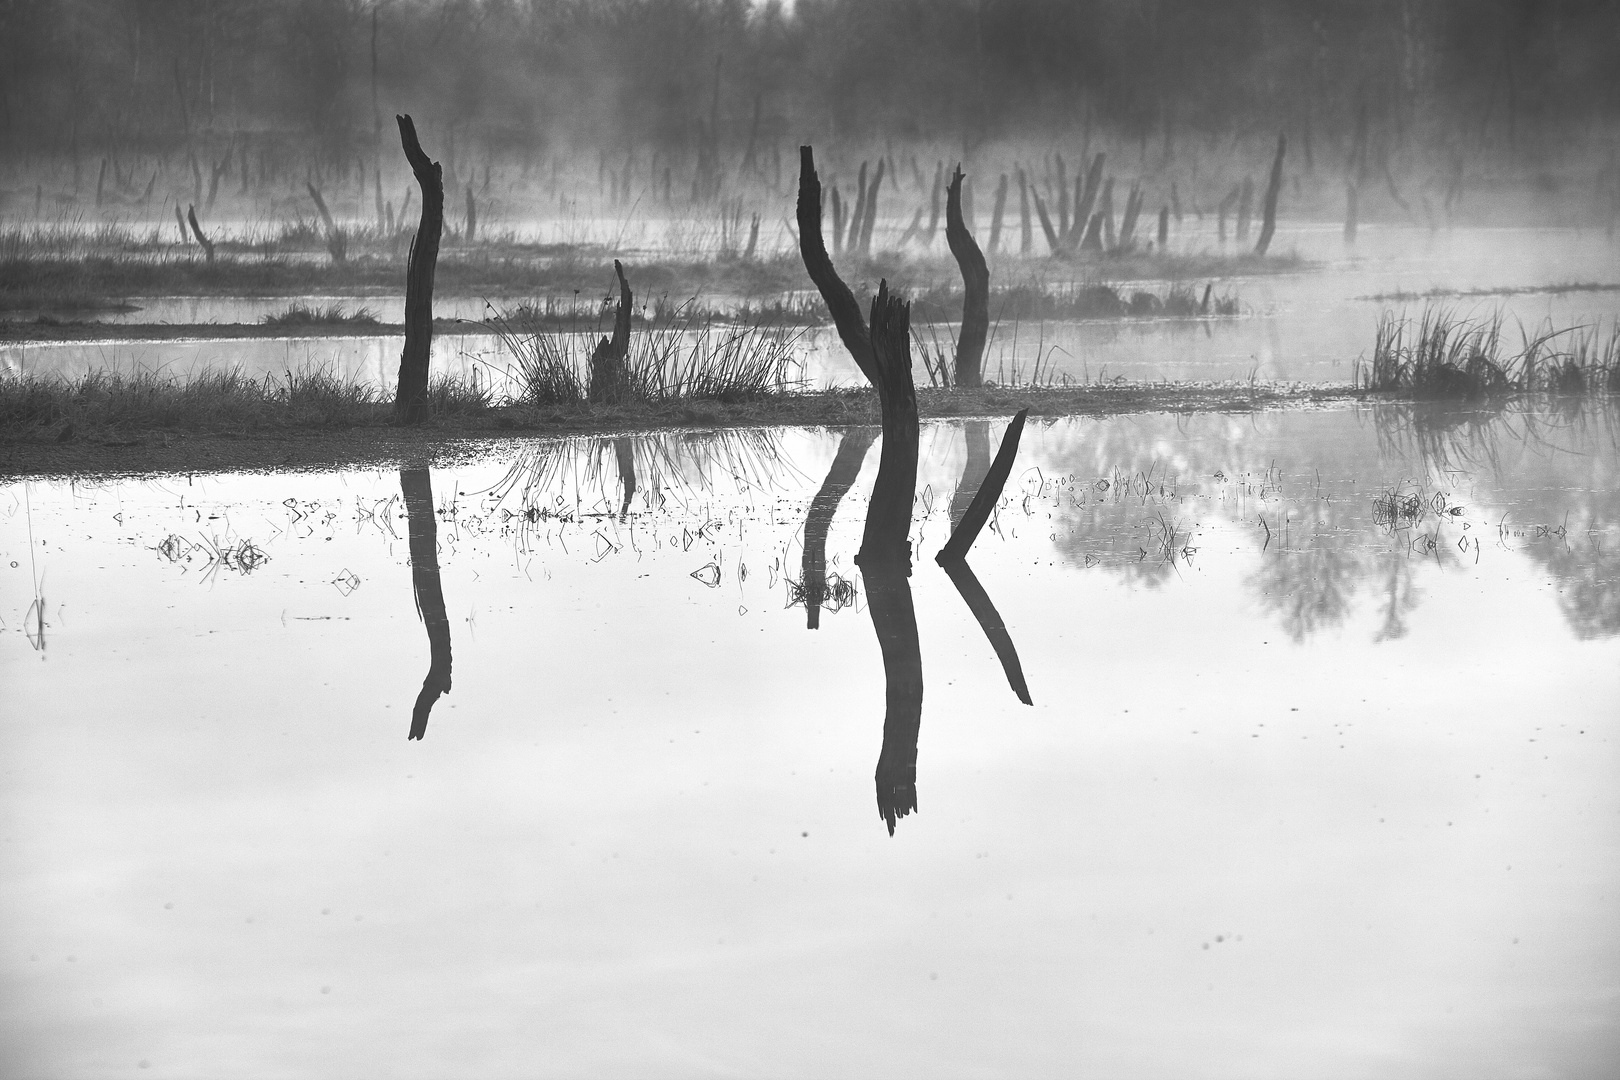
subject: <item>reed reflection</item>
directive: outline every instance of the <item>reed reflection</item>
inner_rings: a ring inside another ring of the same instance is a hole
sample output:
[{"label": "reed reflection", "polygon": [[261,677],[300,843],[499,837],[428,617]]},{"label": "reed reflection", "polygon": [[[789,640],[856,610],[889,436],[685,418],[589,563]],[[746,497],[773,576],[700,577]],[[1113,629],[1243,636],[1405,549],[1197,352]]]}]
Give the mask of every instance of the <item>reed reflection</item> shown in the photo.
[{"label": "reed reflection", "polygon": [[424,737],[431,709],[440,696],[450,692],[452,661],[450,634],[437,557],[437,532],[429,469],[401,469],[400,476],[402,492],[407,514],[410,557],[415,605],[419,617],[426,626],[430,647],[430,667],[413,707],[409,739],[416,740]]}]

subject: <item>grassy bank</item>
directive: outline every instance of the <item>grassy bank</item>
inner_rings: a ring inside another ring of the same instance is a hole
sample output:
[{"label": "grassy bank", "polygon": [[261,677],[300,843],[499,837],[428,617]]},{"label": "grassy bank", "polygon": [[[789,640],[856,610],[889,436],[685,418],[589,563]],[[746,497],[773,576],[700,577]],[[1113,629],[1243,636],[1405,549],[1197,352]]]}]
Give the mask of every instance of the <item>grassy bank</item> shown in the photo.
[{"label": "grassy bank", "polygon": [[[391,403],[369,387],[313,373],[258,380],[225,371],[181,381],[151,376],[94,375],[73,381],[0,375],[0,475],[53,475],[328,466],[463,452],[468,444],[516,437],[645,430],[779,425],[840,426],[879,423],[879,400],[871,389],[674,397],[615,405],[498,403],[484,386],[464,381],[437,381],[432,388],[429,422],[417,429],[395,425]],[[1162,411],[1242,411],[1350,400],[1355,394],[1350,387],[1304,387],[1246,384],[1117,384],[1076,387],[988,387],[976,390],[919,390],[919,407],[922,418],[1005,416],[1025,407],[1036,417]]]}]

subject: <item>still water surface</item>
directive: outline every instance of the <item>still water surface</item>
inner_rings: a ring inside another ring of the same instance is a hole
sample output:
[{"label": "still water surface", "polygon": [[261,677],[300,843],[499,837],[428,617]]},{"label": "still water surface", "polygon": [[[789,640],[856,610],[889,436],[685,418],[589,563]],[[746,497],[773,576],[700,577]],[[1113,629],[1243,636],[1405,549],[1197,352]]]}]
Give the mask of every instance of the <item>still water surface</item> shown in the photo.
[{"label": "still water surface", "polygon": [[745,431],[506,444],[445,468],[11,484],[0,490],[3,703],[0,993],[10,1005],[10,1076],[926,1076],[1291,1077],[1602,1076],[1620,1055],[1620,785],[1620,465],[1613,414],[1530,412],[1496,417],[1382,407],[1032,423],[999,506],[969,556],[1003,656],[934,556],[1000,437],[1003,421],[925,425],[909,581],[924,679],[915,812],[887,828],[874,803],[873,768],[884,738],[885,671],[856,551],[877,456],[871,432]]}]

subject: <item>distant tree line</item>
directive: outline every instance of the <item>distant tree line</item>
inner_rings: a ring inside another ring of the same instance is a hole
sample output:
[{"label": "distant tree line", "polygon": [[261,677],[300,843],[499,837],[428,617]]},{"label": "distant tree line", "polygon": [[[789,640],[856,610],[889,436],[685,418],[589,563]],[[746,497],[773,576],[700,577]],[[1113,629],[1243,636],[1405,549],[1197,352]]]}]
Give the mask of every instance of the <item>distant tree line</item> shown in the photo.
[{"label": "distant tree line", "polygon": [[1340,146],[1374,126],[1387,139],[1418,140],[1433,131],[1506,149],[1620,116],[1620,0],[799,0],[790,7],[742,0],[0,0],[0,141],[5,153],[85,147],[173,145],[202,133],[277,132],[338,156],[369,145],[395,112],[408,111],[442,140],[531,149],[554,145],[641,146],[682,154],[708,143],[737,153],[756,141],[930,139],[972,148],[999,137],[1095,128],[1173,153],[1179,140],[1289,128],[1305,145]]}]

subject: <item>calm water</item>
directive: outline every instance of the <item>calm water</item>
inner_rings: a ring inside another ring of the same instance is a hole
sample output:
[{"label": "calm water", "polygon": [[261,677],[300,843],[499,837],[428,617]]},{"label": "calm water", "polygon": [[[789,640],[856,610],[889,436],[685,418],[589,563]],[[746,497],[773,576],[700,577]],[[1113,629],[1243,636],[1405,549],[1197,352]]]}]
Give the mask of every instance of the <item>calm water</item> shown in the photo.
[{"label": "calm water", "polygon": [[[1620,283],[1620,250],[1612,237],[1597,229],[1459,229],[1363,228],[1355,245],[1346,245],[1337,227],[1299,226],[1281,230],[1274,251],[1295,251],[1316,265],[1298,273],[1220,280],[1216,290],[1237,296],[1243,314],[1228,318],[1019,323],[996,318],[986,355],[987,378],[1024,382],[1037,375],[1086,382],[1123,377],[1133,380],[1349,381],[1357,358],[1370,353],[1377,320],[1384,310],[1419,314],[1427,302],[1371,299],[1399,292],[1420,293],[1439,287],[1458,290],[1543,288],[1576,282]],[[0,346],[0,371],[80,373],[106,367],[192,371],[204,366],[237,366],[255,374],[280,373],[289,366],[318,365],[389,389],[398,369],[399,336],[335,339],[296,337],[264,341],[106,342],[19,343]],[[1464,297],[1443,300],[1463,315],[1480,319],[1502,313],[1508,345],[1520,344],[1519,327],[1536,334],[1549,319],[1558,327],[1610,322],[1620,315],[1620,290]],[[287,308],[292,299],[178,298],[143,302],[148,309],[117,317],[138,322],[254,322]],[[437,337],[433,346],[434,369],[503,376],[513,359],[493,335],[471,332]],[[812,386],[861,384],[861,377],[830,328],[806,332],[796,350],[801,367],[794,373]],[[440,316],[478,321],[485,317],[485,300],[442,298],[435,305]],[[954,341],[956,312],[919,312],[917,321],[944,319],[937,328],[917,327],[921,342]],[[342,301],[349,310],[363,304],[385,321],[400,321],[403,301],[398,296]],[[1175,246],[1186,251],[1221,250],[1190,216]],[[997,283],[1051,274],[1048,264],[994,266]],[[1166,281],[1123,282],[1104,264],[1094,273],[1127,293],[1139,287],[1164,294]],[[611,268],[604,259],[602,294],[612,291]],[[311,307],[338,302],[327,296],[299,298]],[[633,288],[636,284],[634,254],[626,256]],[[856,281],[857,293],[878,283]],[[927,380],[919,358],[916,378]]]},{"label": "calm water", "polygon": [[14,482],[0,489],[3,846],[0,850],[0,992],[11,1006],[5,1072],[21,1076],[614,1076],[1601,1077],[1620,1059],[1620,708],[1620,460],[1613,412],[1466,414],[1389,407],[1031,424],[996,514],[969,556],[995,640],[933,557],[1002,434],[1003,421],[923,427],[912,575],[896,586],[914,604],[924,697],[917,743],[917,811],[886,828],[873,798],[887,696],[869,583],[852,564],[878,454],[869,432],[762,431],[506,444],[454,466],[345,473],[199,476],[100,483]]}]

